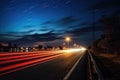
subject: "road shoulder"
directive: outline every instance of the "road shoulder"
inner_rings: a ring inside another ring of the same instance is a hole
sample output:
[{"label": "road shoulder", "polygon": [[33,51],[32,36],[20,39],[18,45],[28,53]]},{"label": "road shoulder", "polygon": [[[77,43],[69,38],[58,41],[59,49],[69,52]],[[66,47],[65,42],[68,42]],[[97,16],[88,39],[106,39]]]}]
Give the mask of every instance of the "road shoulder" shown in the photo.
[{"label": "road shoulder", "polygon": [[94,56],[97,63],[103,73],[103,74],[105,78],[105,80],[120,80],[120,56],[111,54],[100,53],[102,54],[98,54]]}]

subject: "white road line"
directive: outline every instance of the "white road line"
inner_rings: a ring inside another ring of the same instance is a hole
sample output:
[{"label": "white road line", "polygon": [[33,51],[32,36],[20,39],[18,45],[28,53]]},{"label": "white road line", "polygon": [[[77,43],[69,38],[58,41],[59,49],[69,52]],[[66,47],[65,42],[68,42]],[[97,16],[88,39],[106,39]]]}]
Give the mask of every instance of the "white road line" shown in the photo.
[{"label": "white road line", "polygon": [[75,68],[77,66],[83,55],[80,56],[80,57],[70,70],[67,74],[63,79],[64,80],[68,80],[68,79]]}]

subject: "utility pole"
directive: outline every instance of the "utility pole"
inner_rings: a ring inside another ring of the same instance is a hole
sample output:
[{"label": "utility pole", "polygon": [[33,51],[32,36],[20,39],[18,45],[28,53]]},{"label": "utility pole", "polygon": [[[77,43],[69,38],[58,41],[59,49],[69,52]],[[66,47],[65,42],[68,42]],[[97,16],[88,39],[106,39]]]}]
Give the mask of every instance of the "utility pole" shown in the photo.
[{"label": "utility pole", "polygon": [[93,10],[92,13],[92,17],[93,21],[92,24],[93,28],[92,26],[93,30],[93,40],[92,49],[94,54],[95,52],[95,14],[96,10]]}]

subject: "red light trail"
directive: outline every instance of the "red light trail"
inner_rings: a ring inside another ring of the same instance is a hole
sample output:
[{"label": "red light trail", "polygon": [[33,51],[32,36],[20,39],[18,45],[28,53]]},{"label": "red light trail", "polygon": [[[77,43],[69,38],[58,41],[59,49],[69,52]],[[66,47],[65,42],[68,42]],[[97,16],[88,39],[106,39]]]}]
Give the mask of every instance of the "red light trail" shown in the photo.
[{"label": "red light trail", "polygon": [[[52,52],[54,51],[49,52],[45,51],[44,53],[38,52],[34,53],[36,52],[32,53],[13,53],[9,54],[11,53],[4,54],[6,53],[0,54],[0,62],[1,60],[0,65],[1,65],[0,68],[0,76],[13,72],[23,69],[33,66],[39,64],[43,63],[56,58],[57,57],[63,55],[63,54],[56,52]],[[5,65],[8,64],[10,65]],[[8,57],[5,57],[6,56]]]}]

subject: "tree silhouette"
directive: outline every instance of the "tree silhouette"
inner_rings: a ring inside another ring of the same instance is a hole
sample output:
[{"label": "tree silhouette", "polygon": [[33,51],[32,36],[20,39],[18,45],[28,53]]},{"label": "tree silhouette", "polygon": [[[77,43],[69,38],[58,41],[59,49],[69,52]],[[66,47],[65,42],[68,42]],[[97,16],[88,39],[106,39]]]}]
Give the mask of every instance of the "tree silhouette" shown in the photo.
[{"label": "tree silhouette", "polygon": [[44,47],[41,45],[39,45],[38,48],[40,50]]},{"label": "tree silhouette", "polygon": [[115,54],[120,52],[119,48],[120,46],[120,41],[119,43],[120,39],[119,35],[120,33],[120,25],[119,21],[120,23],[120,18],[119,14],[113,14],[113,15],[109,17],[105,17],[100,20],[101,24],[103,24],[105,27],[104,35],[103,36],[99,42],[98,43],[99,47],[105,49],[109,51],[107,52],[111,52],[115,53]]}]

